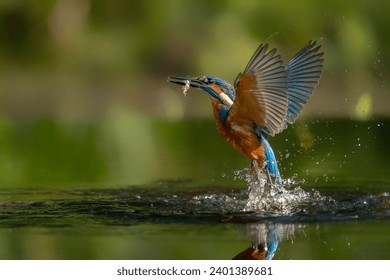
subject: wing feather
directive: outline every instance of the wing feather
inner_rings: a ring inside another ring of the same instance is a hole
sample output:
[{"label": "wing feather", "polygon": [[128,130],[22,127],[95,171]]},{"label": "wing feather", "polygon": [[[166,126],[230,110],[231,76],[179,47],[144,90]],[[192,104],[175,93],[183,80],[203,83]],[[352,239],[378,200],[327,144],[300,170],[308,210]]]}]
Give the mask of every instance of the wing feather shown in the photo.
[{"label": "wing feather", "polygon": [[286,117],[286,121],[291,124],[294,123],[303,107],[303,104],[307,103],[314,91],[319,81],[323,66],[323,53],[317,53],[320,48],[320,46],[315,47],[316,42],[310,42],[300,50],[289,62],[285,67],[286,75],[287,73],[288,89],[288,102],[289,104]]},{"label": "wing feather", "polygon": [[276,55],[276,48],[267,52],[268,46],[267,44],[260,45],[251,58],[244,71],[237,76],[235,83],[236,98],[230,110],[228,117],[228,121],[243,125],[258,125],[266,133],[273,136],[286,128],[288,123],[293,123],[311,96],[319,80],[323,65],[322,53],[317,53],[321,46],[315,46],[316,42],[310,42],[304,47],[284,66],[279,55]]},{"label": "wing feather", "polygon": [[[237,120],[244,121],[245,124],[251,125],[256,124],[260,125],[265,132],[271,135],[275,135],[284,129],[287,109],[288,105],[287,92],[287,77],[280,56],[276,54],[276,49],[272,49],[267,53],[268,45],[260,45],[260,46],[253,55],[245,69],[243,74],[239,74],[235,82],[236,94],[236,99],[230,111],[231,120],[237,122]],[[248,98],[249,94],[253,98]],[[255,103],[249,104],[251,102]]]}]

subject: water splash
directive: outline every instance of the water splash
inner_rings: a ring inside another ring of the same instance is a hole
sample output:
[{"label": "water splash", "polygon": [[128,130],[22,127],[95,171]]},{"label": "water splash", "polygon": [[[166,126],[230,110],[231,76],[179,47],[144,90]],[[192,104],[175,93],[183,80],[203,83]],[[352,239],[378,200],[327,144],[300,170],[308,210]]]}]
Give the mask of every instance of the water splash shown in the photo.
[{"label": "water splash", "polygon": [[283,214],[283,215],[296,213],[302,210],[300,206],[304,204],[323,201],[325,199],[319,192],[314,190],[309,192],[302,189],[298,184],[305,181],[296,181],[296,177],[286,179],[282,180],[282,187],[267,182],[267,175],[260,170],[259,171],[256,178],[252,173],[250,169],[246,167],[246,169],[234,172],[235,176],[234,179],[244,180],[248,187],[248,198],[243,211],[265,212],[277,214]]}]

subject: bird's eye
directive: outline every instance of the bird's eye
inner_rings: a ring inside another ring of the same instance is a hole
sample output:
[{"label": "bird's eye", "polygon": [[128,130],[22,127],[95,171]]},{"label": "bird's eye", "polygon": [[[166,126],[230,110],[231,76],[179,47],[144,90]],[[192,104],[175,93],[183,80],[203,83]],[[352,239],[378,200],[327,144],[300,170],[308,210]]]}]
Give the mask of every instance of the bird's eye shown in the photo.
[{"label": "bird's eye", "polygon": [[208,82],[208,80],[206,76],[202,76],[197,79],[199,80],[206,83]]},{"label": "bird's eye", "polygon": [[213,84],[215,83],[215,79],[205,76],[202,76],[198,78],[198,80],[206,84],[211,85],[209,84]]}]

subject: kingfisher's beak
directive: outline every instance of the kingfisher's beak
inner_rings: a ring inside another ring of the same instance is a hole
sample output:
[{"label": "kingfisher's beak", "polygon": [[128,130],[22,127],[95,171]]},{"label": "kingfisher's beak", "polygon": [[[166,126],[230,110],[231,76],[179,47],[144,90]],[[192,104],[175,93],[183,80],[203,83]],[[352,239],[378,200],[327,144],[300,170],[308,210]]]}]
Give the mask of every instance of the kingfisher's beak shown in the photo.
[{"label": "kingfisher's beak", "polygon": [[185,86],[189,86],[195,88],[201,88],[199,87],[203,84],[202,83],[199,79],[195,78],[185,77],[168,77],[168,80],[166,81],[173,83]]}]

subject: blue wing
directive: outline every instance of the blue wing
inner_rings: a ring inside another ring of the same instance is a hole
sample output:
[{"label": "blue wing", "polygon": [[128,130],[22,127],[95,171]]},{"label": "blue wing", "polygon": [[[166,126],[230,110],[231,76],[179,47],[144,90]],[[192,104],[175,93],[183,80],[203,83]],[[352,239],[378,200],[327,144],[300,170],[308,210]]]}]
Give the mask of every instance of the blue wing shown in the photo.
[{"label": "blue wing", "polygon": [[322,59],[323,53],[317,53],[320,47],[321,46],[315,46],[317,42],[310,42],[300,50],[288,63],[285,67],[285,71],[287,76],[287,87],[288,107],[286,117],[286,121],[291,124],[295,121],[298,115],[313,93],[318,83],[322,70],[324,60]]}]

